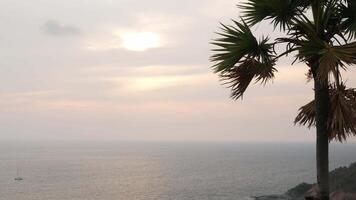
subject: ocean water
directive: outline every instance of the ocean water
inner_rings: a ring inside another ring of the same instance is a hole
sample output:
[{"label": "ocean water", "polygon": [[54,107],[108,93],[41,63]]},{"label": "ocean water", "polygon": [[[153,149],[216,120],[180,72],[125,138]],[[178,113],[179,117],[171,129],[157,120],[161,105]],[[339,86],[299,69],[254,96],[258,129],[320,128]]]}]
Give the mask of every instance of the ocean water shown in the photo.
[{"label": "ocean water", "polygon": [[[281,193],[303,181],[313,182],[315,178],[314,155],[314,144],[278,144],[246,143],[163,143],[85,142],[0,142],[0,200],[165,200],[248,200],[252,196]],[[356,144],[346,144],[331,146],[331,168],[347,165],[356,160]],[[15,181],[17,167],[24,181]]]}]

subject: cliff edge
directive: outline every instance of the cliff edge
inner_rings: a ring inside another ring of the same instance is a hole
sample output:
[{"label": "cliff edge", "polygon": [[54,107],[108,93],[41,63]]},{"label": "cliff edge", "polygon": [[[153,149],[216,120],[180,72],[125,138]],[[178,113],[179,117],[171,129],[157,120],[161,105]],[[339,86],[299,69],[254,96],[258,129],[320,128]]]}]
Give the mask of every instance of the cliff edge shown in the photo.
[{"label": "cliff edge", "polygon": [[[356,200],[356,163],[352,163],[349,167],[341,167],[334,170],[330,174],[330,182],[331,200]],[[306,196],[314,196],[317,192],[317,188],[315,184],[302,183],[289,190],[284,194],[280,195],[271,195],[265,196],[255,197],[255,200],[304,200]]]}]

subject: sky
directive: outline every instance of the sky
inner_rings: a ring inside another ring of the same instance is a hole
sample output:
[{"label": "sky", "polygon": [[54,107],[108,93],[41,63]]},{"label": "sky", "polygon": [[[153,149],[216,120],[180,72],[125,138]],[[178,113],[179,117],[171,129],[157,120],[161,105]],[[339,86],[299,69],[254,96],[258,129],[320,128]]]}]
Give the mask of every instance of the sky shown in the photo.
[{"label": "sky", "polygon": [[[235,6],[240,1],[214,0],[183,0],[179,1],[151,0],[144,1],[134,0],[0,0],[0,139],[69,140],[141,140],[198,141],[314,141],[314,130],[292,125],[299,108],[313,99],[312,83],[307,83],[305,75],[307,68],[301,63],[291,64],[294,58],[284,59],[278,63],[276,78],[264,87],[260,85],[252,85],[244,96],[243,100],[234,101],[229,98],[229,91],[212,71],[209,59],[213,47],[209,43],[215,37],[220,22],[230,23],[230,19],[239,19],[239,9]],[[279,35],[267,22],[252,29],[258,37],[272,32],[272,38]],[[351,68],[346,79],[349,86],[356,86],[356,81],[350,78],[356,76],[356,70]]]}]

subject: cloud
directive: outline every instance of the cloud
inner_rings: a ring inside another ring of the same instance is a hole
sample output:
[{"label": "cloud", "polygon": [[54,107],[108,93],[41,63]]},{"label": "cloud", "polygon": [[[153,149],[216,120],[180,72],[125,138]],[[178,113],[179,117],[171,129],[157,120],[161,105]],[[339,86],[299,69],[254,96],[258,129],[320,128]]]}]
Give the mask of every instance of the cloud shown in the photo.
[{"label": "cloud", "polygon": [[77,27],[68,25],[63,25],[59,22],[55,20],[50,20],[46,22],[45,23],[43,26],[44,31],[48,34],[50,35],[57,36],[72,36],[81,34],[81,30]]},{"label": "cloud", "polygon": [[[208,43],[218,36],[213,32],[218,30],[219,21],[231,25],[230,18],[239,19],[239,10],[234,5],[240,1],[213,0],[199,1],[186,0],[176,1],[155,0],[149,1],[130,0],[104,1],[87,0],[75,3],[71,0],[52,1],[34,0],[29,4],[25,4],[20,0],[5,0],[7,9],[3,9],[1,21],[4,27],[1,33],[0,86],[0,139],[9,137],[18,138],[87,138],[96,132],[95,138],[140,139],[207,139],[225,140],[256,139],[263,140],[268,133],[268,139],[291,140],[313,139],[313,134],[300,134],[308,131],[302,127],[293,127],[293,119],[299,107],[313,99],[312,83],[306,84],[305,74],[307,70],[306,66],[297,64],[291,67],[292,56],[278,63],[276,79],[263,87],[258,84],[251,84],[242,101],[235,102],[229,99],[230,90],[220,82],[217,75],[213,74],[209,60],[213,46]],[[160,46],[143,52],[133,52],[123,48],[122,34],[131,31],[135,33],[152,32],[158,36]],[[254,26],[252,31],[259,37],[272,31],[272,39],[279,36],[267,22],[258,26]],[[351,69],[345,79],[350,86],[355,85],[353,81],[356,71]],[[53,40],[54,36],[62,40]]]}]

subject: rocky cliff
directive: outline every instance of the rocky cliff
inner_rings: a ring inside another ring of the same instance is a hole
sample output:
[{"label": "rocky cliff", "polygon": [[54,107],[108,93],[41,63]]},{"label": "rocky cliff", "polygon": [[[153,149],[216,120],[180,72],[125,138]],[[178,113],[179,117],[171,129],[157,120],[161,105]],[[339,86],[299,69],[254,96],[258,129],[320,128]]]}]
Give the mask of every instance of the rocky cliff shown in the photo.
[{"label": "rocky cliff", "polygon": [[[356,200],[356,163],[352,163],[349,167],[341,167],[334,170],[330,173],[330,182],[331,200]],[[305,196],[309,196],[316,192],[316,188],[315,184],[302,183],[297,186],[288,190],[285,194],[279,195],[272,195],[257,197],[254,198],[257,200],[304,200]]]}]

